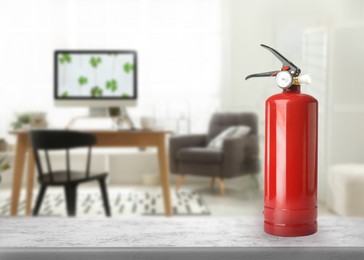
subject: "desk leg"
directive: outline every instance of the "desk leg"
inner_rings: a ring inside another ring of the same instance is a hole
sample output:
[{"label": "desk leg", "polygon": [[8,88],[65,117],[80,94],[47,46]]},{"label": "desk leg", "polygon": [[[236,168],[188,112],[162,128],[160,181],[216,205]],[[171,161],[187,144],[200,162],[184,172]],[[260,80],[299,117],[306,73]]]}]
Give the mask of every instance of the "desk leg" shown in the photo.
[{"label": "desk leg", "polygon": [[27,216],[31,216],[32,214],[31,210],[32,208],[32,198],[33,194],[34,176],[34,171],[35,167],[34,160],[33,152],[30,148],[29,150],[28,153],[28,173],[27,178],[26,197],[26,204],[25,213]]},{"label": "desk leg", "polygon": [[172,207],[171,202],[170,187],[169,172],[167,156],[165,140],[165,136],[163,135],[159,142],[158,149],[158,155],[160,172],[161,182],[162,186],[164,203],[165,215],[167,216],[171,216],[172,214]]},{"label": "desk leg", "polygon": [[12,216],[16,216],[17,214],[18,208],[18,204],[21,190],[22,180],[24,168],[24,163],[26,152],[26,144],[27,140],[25,135],[18,135],[17,137],[16,148],[15,158],[14,162],[15,162],[13,175],[12,186],[11,204],[10,215]]}]

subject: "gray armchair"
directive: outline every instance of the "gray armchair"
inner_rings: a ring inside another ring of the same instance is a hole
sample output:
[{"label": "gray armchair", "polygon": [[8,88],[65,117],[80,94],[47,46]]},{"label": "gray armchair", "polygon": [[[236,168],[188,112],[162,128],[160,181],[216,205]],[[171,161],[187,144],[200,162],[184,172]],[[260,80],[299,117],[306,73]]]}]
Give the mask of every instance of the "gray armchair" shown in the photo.
[{"label": "gray armchair", "polygon": [[[196,134],[172,137],[170,140],[169,152],[170,168],[171,173],[180,175],[175,188],[178,190],[182,184],[186,175],[191,175],[211,177],[211,186],[213,187],[216,179],[218,179],[221,196],[224,195],[224,179],[238,176],[246,174],[253,174],[259,172],[259,160],[258,155],[259,151],[257,131],[257,116],[253,113],[217,113],[213,115],[209,125],[209,130],[207,134]],[[251,130],[248,134],[238,138],[228,138],[224,140],[222,149],[208,148],[207,145],[212,139],[226,129],[232,126],[238,126],[243,125],[249,126]]]}]

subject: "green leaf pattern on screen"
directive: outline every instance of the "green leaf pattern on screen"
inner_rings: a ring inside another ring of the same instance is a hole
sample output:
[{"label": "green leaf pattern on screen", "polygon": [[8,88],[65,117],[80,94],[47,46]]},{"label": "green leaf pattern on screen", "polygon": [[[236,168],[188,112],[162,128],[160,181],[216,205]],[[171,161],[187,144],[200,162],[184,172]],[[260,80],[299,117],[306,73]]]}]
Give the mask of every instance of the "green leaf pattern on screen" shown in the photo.
[{"label": "green leaf pattern on screen", "polygon": [[[63,52],[65,53],[61,53],[59,59],[60,64],[68,64],[66,63],[70,64],[72,60],[72,58],[70,54],[71,53]],[[67,76],[67,68],[65,65],[63,69],[63,73],[62,80],[63,84],[66,84]]]},{"label": "green leaf pattern on screen", "polygon": [[95,68],[97,68],[100,63],[101,63],[102,59],[99,57],[93,57],[95,56],[91,57],[90,62],[91,66]]},{"label": "green leaf pattern on screen", "polygon": [[79,84],[82,86],[88,83],[88,78],[83,76],[80,76],[78,80]]},{"label": "green leaf pattern on screen", "polygon": [[59,62],[62,64],[67,63],[71,63],[72,59],[70,54],[68,53],[62,53],[59,59]]},{"label": "green leaf pattern on screen", "polygon": [[[116,92],[118,88],[118,83],[115,79],[111,79],[111,80],[106,81],[106,89],[112,92]],[[93,68],[97,69],[102,62],[102,61],[101,57],[96,56],[92,56],[89,61],[90,64]],[[96,85],[96,86],[92,87],[90,91],[91,96],[94,97],[99,97],[103,95],[103,91],[100,87]],[[71,55],[68,53],[62,53],[59,59],[60,64],[71,63],[72,59]],[[131,62],[128,62],[124,63],[123,68],[124,72],[128,74],[134,70],[134,66]],[[79,76],[78,80],[79,86],[83,86],[89,83],[89,79],[85,76]],[[64,91],[61,96],[63,98],[67,98],[69,95],[68,91]],[[120,97],[127,98],[130,96],[126,93],[122,93]],[[109,53],[109,56],[114,57],[115,57],[119,54],[117,53]],[[97,85],[97,73],[95,69],[95,82]]]},{"label": "green leaf pattern on screen", "polygon": [[103,95],[103,93],[102,89],[97,86],[94,86],[91,90],[91,96],[94,97],[99,97]]},{"label": "green leaf pattern on screen", "polygon": [[134,70],[134,65],[128,62],[123,65],[123,70],[124,68],[125,73],[129,73]]},{"label": "green leaf pattern on screen", "polygon": [[118,87],[117,85],[117,81],[113,79],[111,80],[110,80],[106,82],[106,89],[110,90],[110,91],[114,92],[116,91]]}]

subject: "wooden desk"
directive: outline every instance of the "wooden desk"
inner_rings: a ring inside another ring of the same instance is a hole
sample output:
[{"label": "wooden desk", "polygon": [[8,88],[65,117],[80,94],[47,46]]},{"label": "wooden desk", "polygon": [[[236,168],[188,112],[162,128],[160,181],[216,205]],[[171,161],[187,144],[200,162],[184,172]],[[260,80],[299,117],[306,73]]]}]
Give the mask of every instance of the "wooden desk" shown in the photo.
[{"label": "wooden desk", "polygon": [[[93,147],[156,147],[158,152],[159,166],[160,170],[161,184],[163,192],[165,213],[167,217],[172,215],[169,178],[169,169],[166,148],[166,135],[171,132],[165,131],[146,131],[142,130],[132,131],[93,130],[89,131],[84,131],[95,135],[97,139],[97,143]],[[17,138],[15,152],[15,163],[13,176],[11,202],[11,207],[10,212],[11,216],[16,216],[18,207],[25,162],[26,155],[28,151],[28,169],[26,191],[26,215],[31,215],[33,185],[35,164],[29,140],[29,131],[15,131],[10,133],[16,135]]]}]

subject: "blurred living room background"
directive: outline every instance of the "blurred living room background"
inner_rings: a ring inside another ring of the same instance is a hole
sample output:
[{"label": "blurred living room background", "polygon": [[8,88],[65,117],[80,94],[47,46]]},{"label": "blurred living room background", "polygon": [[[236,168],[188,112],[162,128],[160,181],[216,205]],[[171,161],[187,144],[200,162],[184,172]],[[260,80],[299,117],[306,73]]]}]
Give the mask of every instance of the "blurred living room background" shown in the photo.
[{"label": "blurred living room background", "polygon": [[[356,215],[364,216],[364,84],[361,76],[364,71],[364,0],[316,0],[298,1],[268,0],[248,1],[232,0],[9,0],[0,0],[0,131],[1,145],[0,158],[5,158],[11,168],[1,170],[0,197],[0,215],[8,215],[14,157],[15,136],[9,133],[14,127],[13,123],[22,113],[45,113],[48,128],[64,128],[72,118],[88,114],[88,108],[58,107],[53,104],[53,52],[58,49],[83,50],[136,50],[138,54],[138,105],[127,109],[138,128],[142,117],[153,118],[156,128],[172,130],[176,136],[207,133],[213,113],[253,113],[257,118],[257,143],[259,147],[259,171],[225,180],[225,191],[223,197],[217,187],[211,189],[210,178],[187,175],[181,188],[188,198],[198,196],[197,203],[189,208],[186,213],[204,216],[217,216],[260,215],[263,207],[264,119],[264,101],[271,95],[282,91],[275,86],[274,77],[245,81],[247,74],[278,69],[282,66],[271,54],[259,46],[262,42],[277,49],[312,77],[312,84],[303,86],[301,92],[313,95],[319,102],[319,174],[318,187],[319,214]],[[111,198],[121,190],[126,191],[126,198],[135,192],[148,190],[152,193],[159,188],[158,162],[155,149],[129,149],[99,149],[94,151],[92,168],[110,173],[108,183]],[[178,176],[172,175],[171,184],[173,191],[172,201],[182,195],[174,192]],[[24,190],[23,188],[20,207],[24,206]],[[92,184],[85,189],[94,190]]]}]

